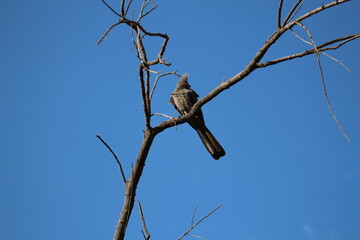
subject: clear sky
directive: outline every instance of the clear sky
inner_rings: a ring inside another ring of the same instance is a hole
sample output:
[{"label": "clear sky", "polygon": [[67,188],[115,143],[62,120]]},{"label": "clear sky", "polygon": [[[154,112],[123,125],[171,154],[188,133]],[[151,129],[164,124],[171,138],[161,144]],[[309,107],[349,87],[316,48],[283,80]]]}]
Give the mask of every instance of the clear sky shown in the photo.
[{"label": "clear sky", "polygon": [[[224,206],[195,229],[193,234],[209,239],[274,240],[360,240],[360,39],[330,54],[349,66],[351,73],[329,58],[321,56],[330,99],[337,116],[352,141],[348,143],[341,134],[327,107],[315,58],[311,56],[256,71],[243,81],[203,107],[207,124],[226,150],[226,156],[215,162],[205,150],[195,132],[187,124],[166,130],[155,139],[138,190],[137,198],[141,201],[152,239],[176,239],[189,228],[194,209],[199,206],[194,219],[199,219],[219,204]],[[124,25],[113,30],[99,47],[95,44],[109,26],[118,20],[100,1],[2,0],[0,4],[0,103],[1,109],[0,134],[0,239],[13,240],[27,239],[32,240],[95,240],[112,238],[122,205],[124,187],[115,160],[94,135],[99,134],[114,148],[128,175],[140,147],[144,125],[137,73],[137,61],[131,42],[130,31]],[[158,9],[142,21],[149,31],[168,33],[171,38],[166,56],[173,66],[154,70],[188,72],[190,84],[202,97],[224,80],[240,72],[276,28],[277,0],[223,1],[157,0]],[[354,0],[339,7],[328,10],[304,22],[318,43],[360,31],[360,2]],[[160,81],[153,100],[153,112],[172,115],[176,112],[168,102],[170,93],[175,87],[177,79],[170,76]],[[279,57],[308,49],[307,45],[288,33],[264,59]],[[135,206],[127,234],[128,239],[141,239],[139,215]],[[305,1],[302,14],[329,1]],[[160,41],[148,41],[148,49],[157,49]],[[284,10],[288,10],[295,1],[285,0]],[[109,4],[118,9],[119,1],[109,0]],[[166,119],[157,116],[153,120],[154,125]],[[301,29],[296,28],[299,35],[307,37]]]}]

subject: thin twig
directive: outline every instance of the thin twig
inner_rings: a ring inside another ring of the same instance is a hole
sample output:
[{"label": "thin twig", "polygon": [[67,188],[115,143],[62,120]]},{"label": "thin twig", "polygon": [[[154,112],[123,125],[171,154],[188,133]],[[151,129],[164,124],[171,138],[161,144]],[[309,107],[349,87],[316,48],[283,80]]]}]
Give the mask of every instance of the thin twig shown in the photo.
[{"label": "thin twig", "polygon": [[[338,63],[342,66],[348,71],[351,72],[351,70],[343,63],[337,59],[326,53],[322,51],[320,51],[320,53],[328,57]],[[309,42],[302,38],[298,35],[291,29],[290,30],[294,35],[296,37],[305,43],[312,46],[312,43]]]},{"label": "thin twig", "polygon": [[122,17],[121,15],[121,17],[125,18],[124,12],[125,14],[124,6],[125,4],[125,0],[122,0],[121,3],[121,8],[120,6],[121,12]]},{"label": "thin twig", "polygon": [[[357,38],[360,38],[360,33],[356,34],[350,35],[332,40],[317,46],[318,51],[322,52],[331,50],[335,50],[342,46],[346,43],[351,41]],[[265,62],[259,63],[257,63],[257,67],[261,68],[280,63],[281,62],[303,57],[309,55],[316,53],[314,48],[305,51],[276,59]],[[338,42],[342,42],[337,45],[332,47],[325,47]]]},{"label": "thin twig", "polygon": [[151,69],[144,67],[144,71],[145,70],[148,72],[155,74],[159,74],[161,72],[159,71],[151,70]]},{"label": "thin twig", "polygon": [[171,117],[165,114],[159,113],[154,113],[150,115],[152,116],[156,115],[159,116],[163,116],[169,119],[173,119],[173,117]]},{"label": "thin twig", "polygon": [[322,54],[328,57],[338,63],[342,66],[348,71],[351,72],[351,70],[343,63],[337,59],[326,53],[325,52],[321,52]]},{"label": "thin twig", "polygon": [[303,42],[307,44],[312,46],[312,44],[301,37],[297,34],[296,34],[294,30],[290,29],[290,30],[293,34],[293,35]]},{"label": "thin twig", "polygon": [[143,231],[142,232],[145,240],[151,239],[150,238],[150,234],[147,229],[145,221],[145,218],[143,213],[142,206],[139,200],[137,200],[140,214],[141,219],[143,228]]},{"label": "thin twig", "polygon": [[130,0],[128,3],[127,7],[123,16],[121,17],[125,18],[127,14],[131,4],[133,0]]},{"label": "thin twig", "polygon": [[158,5],[154,5],[153,7],[140,17],[139,18],[137,21],[138,22],[143,18],[149,14],[158,7]]},{"label": "thin twig", "polygon": [[120,19],[118,22],[110,26],[102,36],[98,42],[97,43],[98,46],[112,29],[113,28],[118,25],[122,23],[122,22]]},{"label": "thin twig", "polygon": [[304,5],[305,1],[306,0],[303,0],[303,1],[299,6],[295,12],[293,14],[288,21],[288,22],[292,21],[294,17],[295,17],[302,7]]},{"label": "thin twig", "polygon": [[118,159],[116,155],[109,145],[100,137],[102,136],[97,135],[96,136],[108,149],[112,154],[114,157],[119,167],[121,175],[122,175],[122,178],[125,185],[127,182],[123,169],[121,163]]},{"label": "thin twig", "polygon": [[172,74],[175,75],[177,71],[172,71],[174,72],[170,72],[162,74],[158,76],[157,76],[154,82],[154,84],[151,91],[149,99],[151,100],[149,101],[151,101],[153,94],[157,86],[158,81],[161,77]]},{"label": "thin twig", "polygon": [[201,239],[202,239],[206,240],[207,239],[193,234],[188,233],[187,235]]},{"label": "thin twig", "polygon": [[[298,11],[295,10],[297,10],[299,6],[303,1],[304,0],[298,0],[294,5],[292,9],[289,12],[282,25],[283,26],[285,26],[296,14]],[[296,12],[295,15],[293,15],[295,11],[296,11]],[[299,10],[301,7],[300,5],[300,7]]]},{"label": "thin twig", "polygon": [[[155,4],[154,3],[152,0],[144,0],[143,2],[140,10],[138,19],[135,21],[138,22],[144,17],[150,13],[157,8],[157,5]],[[147,6],[151,1],[154,5],[153,7],[144,14],[143,12]]]},{"label": "thin twig", "polygon": [[118,13],[110,6],[104,1],[106,0],[101,0],[113,13],[120,17],[122,16]]},{"label": "thin twig", "polygon": [[189,228],[184,234],[180,236],[177,240],[179,240],[183,238],[185,236],[194,228],[200,223],[208,217],[217,210],[221,207],[222,207],[222,204],[221,204],[206,215],[196,223]]},{"label": "thin twig", "polygon": [[196,212],[198,208],[198,206],[194,209],[191,221],[191,226],[195,225],[194,224],[194,220]]},{"label": "thin twig", "polygon": [[281,28],[281,18],[282,12],[283,0],[280,0],[279,3],[278,9],[278,13],[277,24],[278,28]]},{"label": "thin twig", "polygon": [[346,133],[343,129],[333,109],[331,104],[327,93],[327,89],[323,72],[322,66],[321,64],[319,51],[317,48],[317,46],[309,30],[301,23],[296,23],[300,26],[306,31],[308,35],[311,40],[314,47],[315,52],[319,70],[320,72],[321,80],[323,88],[323,92],[328,106],[333,118],[338,126],[341,132],[347,140],[349,143],[350,141],[350,139]]}]

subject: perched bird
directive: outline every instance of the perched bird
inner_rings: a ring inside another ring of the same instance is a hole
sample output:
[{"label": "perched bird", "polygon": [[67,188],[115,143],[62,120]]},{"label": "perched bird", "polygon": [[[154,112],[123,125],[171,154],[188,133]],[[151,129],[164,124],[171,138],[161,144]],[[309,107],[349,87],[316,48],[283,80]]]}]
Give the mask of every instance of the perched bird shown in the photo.
[{"label": "perched bird", "polygon": [[[181,77],[175,89],[171,94],[172,96],[170,99],[169,103],[173,105],[180,114],[185,115],[190,112],[190,111],[193,106],[197,101],[198,95],[191,87],[188,82],[188,74],[186,74]],[[195,114],[188,122],[192,128],[196,130],[198,134],[204,145],[213,158],[217,160],[221,157],[225,155],[225,151],[220,144],[212,134],[208,128],[206,127],[202,111],[201,109],[198,109]]]}]

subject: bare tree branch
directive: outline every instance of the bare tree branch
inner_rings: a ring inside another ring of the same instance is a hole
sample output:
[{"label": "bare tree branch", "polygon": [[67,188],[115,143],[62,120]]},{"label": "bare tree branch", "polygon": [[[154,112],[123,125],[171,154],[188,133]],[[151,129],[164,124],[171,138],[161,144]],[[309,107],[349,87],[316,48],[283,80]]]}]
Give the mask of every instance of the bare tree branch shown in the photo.
[{"label": "bare tree branch", "polygon": [[121,17],[121,15],[117,13],[114,9],[105,2],[105,0],[101,0],[113,13],[120,17]]},{"label": "bare tree branch", "polygon": [[321,54],[322,54],[333,60],[338,63],[342,66],[348,71],[351,72],[351,70],[343,63],[337,59],[328,54],[324,52],[321,52]]},{"label": "bare tree branch", "polygon": [[115,232],[113,239],[116,240],[123,240],[126,232],[126,230],[130,217],[134,204],[136,192],[137,187],[144,168],[146,159],[155,136],[154,132],[150,130],[145,130],[143,141],[135,165],[133,166],[132,173],[126,185],[125,192],[124,202],[120,217],[116,227]]},{"label": "bare tree branch", "polygon": [[116,26],[121,24],[122,22],[120,19],[118,22],[110,26],[102,36],[98,42],[97,41],[97,45],[99,45],[111,30]]},{"label": "bare tree branch", "polygon": [[194,210],[191,221],[191,226],[195,225],[194,224],[194,220],[196,212],[198,208],[198,205]]},{"label": "bare tree branch", "polygon": [[[324,52],[319,52],[322,54],[333,60],[338,63],[346,69],[347,71],[351,72],[351,70],[343,63],[337,59],[328,54]],[[312,46],[313,44],[305,40],[298,35],[291,29],[291,31],[295,36],[296,37],[305,43]]]},{"label": "bare tree branch", "polygon": [[174,72],[170,72],[162,74],[156,77],[156,78],[153,85],[150,95],[150,102],[152,98],[152,97],[157,85],[158,81],[161,77],[165,77],[163,76],[174,74],[172,75],[177,75],[176,72],[178,71],[172,71]]},{"label": "bare tree branch", "polygon": [[201,239],[207,240],[205,238],[192,234],[188,233],[187,235]]},{"label": "bare tree branch", "polygon": [[300,9],[302,5],[300,4],[303,4],[304,0],[298,0],[294,5],[292,9],[289,12],[286,18],[285,18],[283,23],[282,26],[285,26],[296,14]]},{"label": "bare tree branch", "polygon": [[221,207],[223,206],[221,205],[220,205],[214,209],[210,212],[197,222],[188,229],[184,234],[180,236],[177,240],[179,240],[183,238],[185,236],[200,223],[208,217],[217,210]]},{"label": "bare tree branch", "polygon": [[[301,22],[306,19],[312,16],[313,15],[318,13],[324,10],[328,9],[337,5],[345,3],[350,1],[352,0],[337,0],[325,5],[324,5],[309,12],[305,14],[288,24],[291,27],[295,25],[297,21],[298,22]],[[285,24],[284,27],[286,26]]]},{"label": "bare tree branch", "polygon": [[283,0],[280,0],[279,2],[278,13],[277,24],[278,28],[281,28],[282,27],[281,22],[282,8],[283,4]]},{"label": "bare tree branch", "polygon": [[[144,17],[151,13],[151,12],[157,8],[157,5],[153,3],[153,0],[144,0],[144,1],[141,8],[138,19],[135,21],[138,22]],[[144,14],[143,12],[147,6],[151,1],[154,5],[153,7]]]},{"label": "bare tree branch", "polygon": [[125,11],[122,16],[123,19],[125,19],[130,7],[133,0],[129,0],[128,4]]},{"label": "bare tree branch", "polygon": [[159,113],[154,113],[150,116],[163,116],[169,119],[173,119],[173,117],[171,117],[165,114]]},{"label": "bare tree branch", "polygon": [[95,136],[108,148],[108,149],[112,154],[114,157],[119,167],[121,175],[122,175],[122,178],[125,185],[127,182],[122,166],[116,155],[108,144],[98,135]]},{"label": "bare tree branch", "polygon": [[121,13],[122,16],[120,17],[126,17],[124,15],[125,11],[124,8],[125,4],[125,0],[121,0],[121,5],[120,9]]},{"label": "bare tree branch", "polygon": [[138,205],[141,219],[143,228],[143,235],[145,240],[149,240],[150,238],[150,234],[147,229],[145,219],[142,208],[142,206],[139,200],[137,201],[138,203]]},{"label": "bare tree branch", "polygon": [[319,51],[313,38],[313,37],[310,32],[303,24],[299,23],[296,23],[300,26],[306,31],[308,35],[311,40],[312,44],[314,47],[316,57],[320,74],[323,88],[323,92],[328,106],[331,113],[340,130],[340,132],[344,135],[348,142],[350,142],[350,140],[348,136],[344,130],[337,117],[333,109],[331,104],[327,93],[327,89],[324,76],[323,71],[320,60],[320,56]]}]

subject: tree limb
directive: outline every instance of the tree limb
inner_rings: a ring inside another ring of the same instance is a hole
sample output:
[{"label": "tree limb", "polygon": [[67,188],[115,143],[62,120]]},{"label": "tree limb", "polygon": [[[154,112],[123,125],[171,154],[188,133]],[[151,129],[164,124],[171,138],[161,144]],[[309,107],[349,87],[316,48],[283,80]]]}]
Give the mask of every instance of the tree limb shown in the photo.
[{"label": "tree limb", "polygon": [[116,155],[108,144],[98,135],[95,136],[108,148],[108,149],[112,154],[114,157],[119,167],[121,175],[122,175],[122,178],[125,185],[127,182],[122,166]]},{"label": "tree limb", "polygon": [[118,223],[116,227],[114,236],[112,240],[123,240],[125,236],[126,230],[130,217],[134,204],[136,192],[137,187],[144,168],[146,159],[155,136],[154,132],[150,130],[145,130],[144,137],[135,165],[133,167],[131,175],[127,183],[126,183],[124,203],[123,206]]}]

